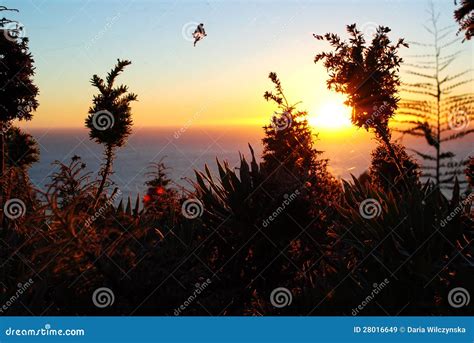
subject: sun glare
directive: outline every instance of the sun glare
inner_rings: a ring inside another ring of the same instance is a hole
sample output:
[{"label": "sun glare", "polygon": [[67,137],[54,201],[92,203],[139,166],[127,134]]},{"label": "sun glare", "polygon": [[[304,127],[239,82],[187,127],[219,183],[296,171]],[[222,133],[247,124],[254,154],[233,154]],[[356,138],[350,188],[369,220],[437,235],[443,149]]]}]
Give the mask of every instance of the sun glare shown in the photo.
[{"label": "sun glare", "polygon": [[346,129],[351,127],[351,122],[350,118],[351,112],[350,108],[341,103],[334,101],[330,102],[326,102],[321,106],[315,109],[314,113],[310,115],[309,120],[310,125],[318,129],[331,130],[333,131]]}]

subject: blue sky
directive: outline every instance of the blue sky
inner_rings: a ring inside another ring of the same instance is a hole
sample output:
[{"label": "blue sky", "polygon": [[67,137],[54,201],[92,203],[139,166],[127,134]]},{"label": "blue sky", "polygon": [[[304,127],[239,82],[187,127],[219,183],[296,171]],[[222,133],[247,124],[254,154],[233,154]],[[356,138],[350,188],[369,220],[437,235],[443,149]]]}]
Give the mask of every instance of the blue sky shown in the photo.
[{"label": "blue sky", "polygon": [[[40,107],[31,126],[38,127],[81,127],[94,91],[88,81],[93,74],[105,75],[119,57],[129,59],[134,63],[120,79],[139,95],[140,102],[134,106],[136,124],[143,126],[178,126],[197,116],[199,123],[203,125],[240,122],[260,123],[270,115],[271,108],[262,98],[263,92],[271,87],[266,75],[271,71],[277,71],[292,100],[301,101],[308,111],[316,111],[327,98],[336,98],[325,87],[326,75],[321,65],[314,65],[313,56],[327,46],[314,40],[312,33],[336,32],[344,35],[345,24],[358,23],[361,28],[369,32],[378,24],[392,27],[392,38],[404,37],[408,40],[424,40],[428,37],[421,26],[427,19],[426,10],[430,2],[422,0],[398,1],[175,1],[129,0],[76,1],[41,0],[9,0],[1,3],[20,10],[19,14],[10,15],[24,24],[36,62],[37,72],[36,81],[41,90]],[[203,22],[209,35],[195,47],[184,37],[196,22]],[[451,1],[434,1],[441,14],[440,22],[453,25],[452,14],[455,4]],[[469,51],[459,63],[472,65],[472,44],[462,46]],[[407,55],[413,52],[403,51]]]}]

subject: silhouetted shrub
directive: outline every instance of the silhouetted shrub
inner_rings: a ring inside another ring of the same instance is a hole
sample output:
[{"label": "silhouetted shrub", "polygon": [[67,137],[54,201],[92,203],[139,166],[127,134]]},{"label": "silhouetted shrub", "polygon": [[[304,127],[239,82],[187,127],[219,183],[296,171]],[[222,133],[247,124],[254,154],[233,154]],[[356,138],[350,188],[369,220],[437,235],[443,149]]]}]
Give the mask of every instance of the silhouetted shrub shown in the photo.
[{"label": "silhouetted shrub", "polygon": [[[394,162],[389,153],[384,145],[378,145],[372,153],[371,165],[369,171],[371,180],[376,186],[381,187],[386,190],[393,189],[394,191],[399,190],[403,190],[402,180],[400,177],[397,167]],[[392,143],[393,149],[397,157],[404,172],[404,177],[410,184],[415,185],[419,184],[419,166],[406,152],[404,146],[396,143]]]}]

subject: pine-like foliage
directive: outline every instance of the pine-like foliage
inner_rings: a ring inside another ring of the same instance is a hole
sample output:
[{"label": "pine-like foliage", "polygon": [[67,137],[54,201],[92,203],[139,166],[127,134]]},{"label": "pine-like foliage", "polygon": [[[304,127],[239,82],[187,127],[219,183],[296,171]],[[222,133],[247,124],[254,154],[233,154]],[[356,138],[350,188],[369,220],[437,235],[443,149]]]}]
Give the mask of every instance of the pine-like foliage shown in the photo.
[{"label": "pine-like foliage", "polygon": [[6,134],[7,150],[7,166],[18,168],[25,170],[29,168],[33,164],[39,161],[40,150],[36,140],[29,134],[16,127],[11,126]]},{"label": "pine-like foliage", "polygon": [[[264,98],[268,101],[272,101],[278,106],[271,120],[272,124],[264,127],[265,135],[263,141],[262,169],[281,185],[286,184],[284,188],[288,190],[291,182],[293,189],[300,188],[309,189],[319,187],[333,187],[335,183],[327,168],[327,160],[320,157],[322,152],[315,149],[314,144],[315,135],[310,130],[307,119],[307,112],[297,110],[296,105],[288,102],[277,74],[272,72],[268,75],[275,88],[275,92],[265,91]],[[325,193],[329,198],[333,190],[325,189]]]},{"label": "pine-like foliage", "polygon": [[89,136],[98,143],[104,145],[105,162],[101,172],[102,179],[97,192],[96,199],[100,197],[102,193],[109,175],[112,171],[112,165],[115,151],[118,147],[122,147],[126,142],[126,138],[131,134],[132,121],[130,103],[137,100],[137,95],[133,93],[129,93],[126,85],[115,86],[116,79],[131,62],[126,60],[118,60],[116,65],[108,74],[105,80],[96,75],[93,76],[91,80],[92,85],[98,89],[99,93],[93,97],[93,104],[89,111],[89,115],[85,122],[86,126],[89,130]]},{"label": "pine-like foliage", "polygon": [[[268,193],[273,189],[280,190],[280,195],[292,189],[300,189],[302,203],[298,205],[303,213],[300,217],[314,216],[320,218],[320,224],[331,217],[332,213],[330,206],[340,194],[340,184],[329,171],[327,159],[322,158],[322,151],[317,150],[314,145],[317,135],[312,133],[307,120],[307,112],[296,109],[296,104],[291,104],[285,95],[280,81],[275,73],[270,73],[269,77],[275,88],[274,92],[268,91],[264,93],[264,98],[268,101],[273,101],[277,106],[277,110],[272,118],[271,125],[264,127],[265,135],[263,141],[262,172],[270,176],[265,182]],[[323,236],[316,239],[323,239]]]},{"label": "pine-like foliage", "polygon": [[[29,51],[28,38],[23,37],[23,28],[15,21],[4,18],[0,20],[0,117],[0,184],[4,179],[7,150],[5,146],[5,134],[9,127],[12,120],[30,120],[32,117],[32,113],[38,106],[37,96],[39,91],[33,80],[35,70],[33,57]],[[0,185],[0,209],[3,209],[3,204],[5,200],[2,191],[5,185]],[[10,10],[6,8],[2,7],[0,12]],[[0,210],[0,226],[2,221],[2,216]]]},{"label": "pine-like foliage", "polygon": [[[450,69],[456,61],[460,51],[453,47],[461,39],[455,37],[451,26],[440,28],[438,20],[439,16],[432,5],[429,10],[429,26],[424,27],[432,37],[432,41],[428,43],[409,42],[410,44],[431,50],[430,54],[416,55],[412,57],[414,62],[406,64],[407,74],[415,78],[415,81],[404,83],[403,95],[396,122],[400,127],[393,129],[412,136],[424,138],[426,142],[434,151],[430,153],[423,152],[418,149],[412,149],[424,162],[423,168],[424,172],[423,176],[433,178],[439,186],[451,188],[455,177],[462,174],[466,161],[454,160],[455,154],[442,148],[445,142],[461,139],[467,135],[473,133],[474,129],[468,127],[473,117],[473,109],[474,93],[469,92],[469,87],[462,92],[457,92],[459,87],[472,84],[470,76],[472,69],[467,69],[453,75],[449,74]],[[467,181],[460,180],[461,185]]]}]

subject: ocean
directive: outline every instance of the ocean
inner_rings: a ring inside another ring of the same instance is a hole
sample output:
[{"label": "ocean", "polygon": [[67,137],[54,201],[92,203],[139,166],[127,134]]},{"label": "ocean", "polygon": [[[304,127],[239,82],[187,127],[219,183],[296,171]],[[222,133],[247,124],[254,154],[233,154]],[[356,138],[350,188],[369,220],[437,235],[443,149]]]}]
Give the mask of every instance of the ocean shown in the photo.
[{"label": "ocean", "polygon": [[[239,163],[239,152],[250,158],[248,143],[253,146],[258,160],[262,151],[261,139],[263,135],[263,129],[258,127],[245,127],[207,128],[193,127],[191,128],[135,128],[124,147],[117,149],[111,179],[125,196],[129,195],[134,197],[138,194],[143,195],[146,190],[145,182],[147,178],[146,174],[150,163],[163,161],[168,168],[169,176],[176,185],[191,189],[190,180],[194,180],[194,170],[203,170],[206,163],[212,171],[216,172],[216,158],[227,161],[232,166],[237,167]],[[39,143],[41,153],[40,162],[34,164],[30,171],[30,178],[36,187],[44,189],[50,181],[51,175],[58,169],[52,162],[57,161],[68,164],[74,155],[78,155],[87,166],[87,170],[97,176],[103,157],[103,150],[102,146],[90,140],[86,129],[34,129],[29,131]],[[315,140],[315,148],[324,151],[322,157],[329,159],[330,170],[338,177],[347,179],[352,174],[357,176],[366,171],[370,163],[370,154],[376,144],[371,135],[361,129],[347,134],[321,133]],[[473,154],[472,140],[464,139],[446,147],[457,153],[460,158]],[[417,150],[424,152],[430,151],[426,144],[416,144],[413,140],[404,142],[409,146],[417,145]]]}]

